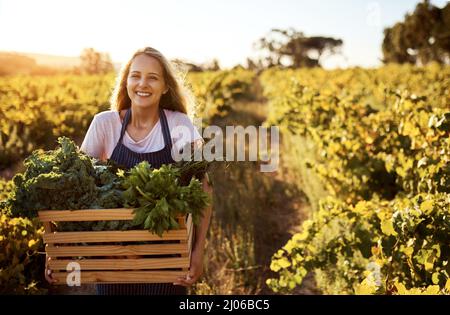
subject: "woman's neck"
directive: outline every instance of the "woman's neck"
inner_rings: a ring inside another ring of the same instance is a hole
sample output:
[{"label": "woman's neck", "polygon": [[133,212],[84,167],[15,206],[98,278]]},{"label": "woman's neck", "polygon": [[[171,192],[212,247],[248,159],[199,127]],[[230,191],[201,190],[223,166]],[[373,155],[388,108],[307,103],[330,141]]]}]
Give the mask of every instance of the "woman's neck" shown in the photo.
[{"label": "woman's neck", "polygon": [[132,106],[131,119],[129,123],[133,128],[138,129],[145,129],[152,128],[156,124],[159,119],[159,107],[155,106],[147,107],[145,108]]}]

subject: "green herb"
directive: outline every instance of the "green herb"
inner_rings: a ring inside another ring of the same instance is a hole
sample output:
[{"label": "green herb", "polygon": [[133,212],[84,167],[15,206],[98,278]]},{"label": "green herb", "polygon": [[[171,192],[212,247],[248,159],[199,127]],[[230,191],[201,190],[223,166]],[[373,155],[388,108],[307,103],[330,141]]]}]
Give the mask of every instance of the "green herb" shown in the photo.
[{"label": "green herb", "polygon": [[153,169],[147,161],[143,161],[130,170],[129,176],[125,177],[123,188],[126,190],[123,195],[126,207],[134,207],[135,218],[132,223],[157,234],[160,236],[167,230],[179,228],[176,218],[191,213],[194,224],[198,224],[201,218],[203,209],[208,205],[209,199],[208,194],[203,191],[201,183],[198,179],[192,178],[188,185],[183,186],[180,182],[181,173],[180,169],[171,165],[164,165],[158,169]]}]

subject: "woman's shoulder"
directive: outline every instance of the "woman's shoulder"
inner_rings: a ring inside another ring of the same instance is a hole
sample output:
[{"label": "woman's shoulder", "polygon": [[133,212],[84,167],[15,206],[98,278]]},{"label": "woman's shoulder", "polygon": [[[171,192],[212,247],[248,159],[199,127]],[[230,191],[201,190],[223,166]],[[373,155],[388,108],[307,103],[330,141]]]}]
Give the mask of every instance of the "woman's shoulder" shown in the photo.
[{"label": "woman's shoulder", "polygon": [[182,125],[188,124],[192,124],[192,121],[187,114],[177,111],[170,110],[166,109],[164,109],[165,114],[167,118],[168,122],[176,126],[177,125],[184,124]]},{"label": "woman's shoulder", "polygon": [[96,114],[95,114],[94,118],[97,123],[102,124],[109,124],[114,123],[114,124],[119,122],[119,115],[118,111],[114,110],[110,110],[106,111],[103,111]]}]

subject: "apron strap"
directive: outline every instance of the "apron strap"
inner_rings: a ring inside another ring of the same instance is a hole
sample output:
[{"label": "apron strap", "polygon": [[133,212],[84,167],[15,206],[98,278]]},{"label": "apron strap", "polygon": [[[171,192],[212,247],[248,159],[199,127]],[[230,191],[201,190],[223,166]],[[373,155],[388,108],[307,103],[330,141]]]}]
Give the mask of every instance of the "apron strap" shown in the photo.
[{"label": "apron strap", "polygon": [[[128,108],[123,121],[122,124],[120,137],[118,143],[122,143],[122,140],[126,130],[131,114],[131,108],[132,107]],[[120,116],[120,111],[119,114]]]},{"label": "apron strap", "polygon": [[[163,108],[160,108],[160,119],[161,125],[164,141],[165,146],[169,146],[170,151],[172,148],[172,143],[170,133],[170,131],[165,113],[164,112]],[[118,143],[121,143],[131,116],[131,108],[132,107],[128,108],[124,119],[122,124],[120,137]]]},{"label": "apron strap", "polygon": [[170,131],[165,113],[163,108],[160,108],[160,114],[161,126],[165,144],[165,146],[169,146],[170,151],[172,148],[172,143],[170,133]]}]

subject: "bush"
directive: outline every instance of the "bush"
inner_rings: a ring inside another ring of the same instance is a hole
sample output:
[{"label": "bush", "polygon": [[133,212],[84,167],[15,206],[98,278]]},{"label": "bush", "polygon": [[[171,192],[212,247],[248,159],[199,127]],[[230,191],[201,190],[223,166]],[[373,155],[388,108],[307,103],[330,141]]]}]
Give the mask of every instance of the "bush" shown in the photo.
[{"label": "bush", "polygon": [[0,294],[43,294],[47,292],[43,272],[45,265],[45,256],[39,253],[44,251],[42,238],[43,230],[37,220],[31,220],[23,218],[12,218],[2,213],[0,216]]},{"label": "bush", "polygon": [[329,294],[348,294],[365,292],[394,294],[400,291],[438,286],[440,291],[450,290],[450,267],[448,263],[450,256],[450,194],[441,193],[436,195],[420,194],[411,199],[407,198],[397,198],[392,201],[362,201],[353,206],[332,198],[328,198],[322,201],[318,212],[313,214],[313,219],[303,222],[302,233],[295,234],[287,244],[275,254],[271,264],[271,269],[279,274],[278,278],[268,279],[267,283],[275,292],[287,292],[301,284],[304,276],[314,270],[319,287]]}]

